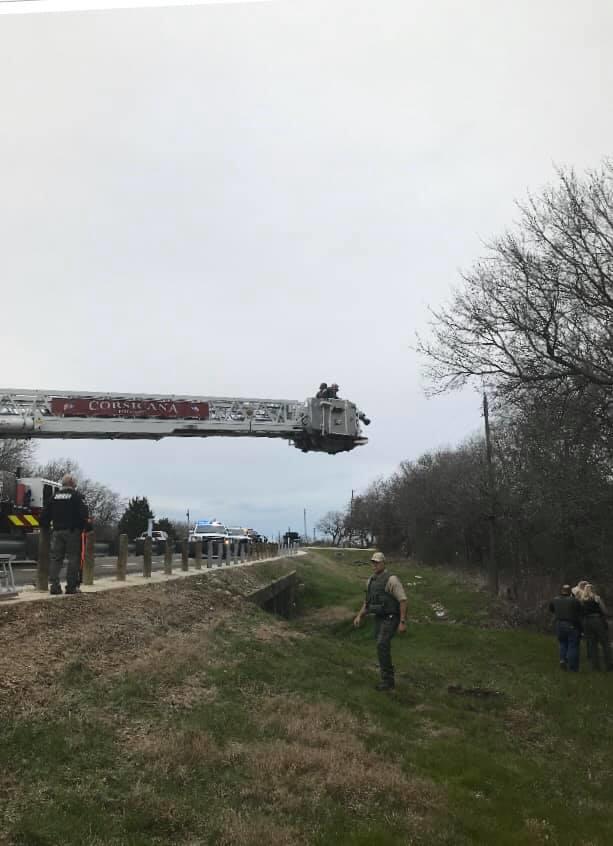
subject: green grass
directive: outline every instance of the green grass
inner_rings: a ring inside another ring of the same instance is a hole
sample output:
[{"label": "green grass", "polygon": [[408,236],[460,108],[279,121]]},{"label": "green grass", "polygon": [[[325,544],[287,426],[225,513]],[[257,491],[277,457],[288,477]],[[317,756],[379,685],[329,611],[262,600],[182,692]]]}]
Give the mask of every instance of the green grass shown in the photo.
[{"label": "green grass", "polygon": [[[613,842],[613,713],[613,674],[593,674],[584,666],[578,675],[559,673],[553,636],[530,631],[492,627],[500,613],[485,594],[447,573],[402,562],[390,566],[409,586],[409,631],[392,643],[398,688],[392,695],[375,692],[376,663],[371,624],[355,631],[350,621],[360,604],[369,567],[360,552],[344,551],[341,556],[319,552],[278,565],[258,565],[258,573],[272,579],[294,568],[304,584],[302,616],[290,622],[279,621],[248,605],[227,616],[201,651],[190,630],[180,635],[176,652],[116,673],[98,673],[78,654],[60,677],[55,701],[18,718],[5,715],[0,756],[0,770],[4,773],[0,843],[34,846],[184,844],[296,844],[368,846],[495,844],[523,845],[604,846]],[[445,608],[445,619],[436,618],[433,602]],[[482,689],[491,695],[466,694],[466,689]]]}]

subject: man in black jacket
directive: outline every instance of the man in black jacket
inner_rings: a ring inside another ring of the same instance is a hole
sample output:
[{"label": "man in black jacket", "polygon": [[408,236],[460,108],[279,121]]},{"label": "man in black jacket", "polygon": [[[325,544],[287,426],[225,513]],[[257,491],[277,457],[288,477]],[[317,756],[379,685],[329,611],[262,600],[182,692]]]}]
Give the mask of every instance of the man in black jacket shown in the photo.
[{"label": "man in black jacket", "polygon": [[566,584],[561,587],[560,594],[550,602],[549,609],[555,616],[556,633],[559,643],[559,657],[561,670],[579,671],[579,649],[581,630],[582,609],[580,604],[572,594],[570,585]]},{"label": "man in black jacket", "polygon": [[50,592],[54,596],[62,593],[60,575],[65,556],[67,558],[66,589],[67,594],[79,593],[80,569],[81,535],[88,525],[88,508],[82,496],[76,489],[76,481],[69,473],[62,478],[62,486],[44,508],[40,518],[41,526],[53,529],[49,572]]}]

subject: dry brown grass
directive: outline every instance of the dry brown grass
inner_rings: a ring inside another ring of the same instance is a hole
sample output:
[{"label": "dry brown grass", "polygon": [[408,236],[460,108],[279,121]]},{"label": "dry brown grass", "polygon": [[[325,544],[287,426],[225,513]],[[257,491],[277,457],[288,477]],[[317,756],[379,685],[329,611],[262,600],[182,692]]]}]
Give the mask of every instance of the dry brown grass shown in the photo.
[{"label": "dry brown grass", "polygon": [[270,621],[260,623],[254,631],[254,636],[258,641],[265,642],[270,642],[276,640],[302,640],[307,636],[300,632],[291,629],[285,621],[274,618]]},{"label": "dry brown grass", "polygon": [[301,846],[307,842],[297,829],[288,825],[283,825],[262,814],[231,810],[228,810],[224,815],[222,821],[222,830],[218,842],[219,846]]},{"label": "dry brown grass", "polygon": [[170,727],[163,732],[144,725],[138,730],[124,733],[123,742],[124,754],[130,758],[138,757],[148,766],[155,767],[158,773],[162,775],[184,780],[194,768],[206,764],[219,764],[225,761],[227,757],[207,732],[198,729],[176,730]]},{"label": "dry brown grass", "polygon": [[282,735],[275,740],[255,741],[244,745],[241,751],[243,760],[257,778],[244,788],[245,797],[257,800],[264,806],[280,807],[289,812],[305,804],[314,807],[326,796],[342,801],[344,805],[359,814],[378,796],[405,807],[411,814],[422,816],[441,802],[441,794],[434,785],[405,773],[399,764],[386,759],[370,748],[371,729],[348,712],[327,703],[309,703],[290,696],[274,696],[263,701],[255,715],[256,720],[262,728],[275,729]]},{"label": "dry brown grass", "polygon": [[[230,844],[297,844],[303,842],[293,827],[279,824],[279,820],[306,817],[316,818],[320,804],[326,801],[339,802],[357,816],[370,813],[373,802],[386,801],[395,820],[409,831],[417,825],[423,832],[433,811],[443,805],[443,792],[432,783],[404,771],[400,764],[384,757],[369,747],[373,740],[370,726],[349,713],[328,703],[307,703],[293,696],[254,696],[251,714],[258,729],[253,740],[231,742],[219,747],[205,730],[167,730],[161,734],[146,723],[123,734],[122,747],[127,757],[179,783],[187,782],[193,770],[201,766],[237,768],[245,778],[235,797],[247,806],[239,812],[230,810],[224,818],[222,842]],[[248,808],[258,807],[259,814],[252,814]],[[276,819],[276,826],[267,816]]]},{"label": "dry brown grass", "polygon": [[[61,679],[66,669],[77,664],[93,675],[112,676],[125,671],[154,672],[162,679],[176,676],[178,666],[214,661],[207,653],[208,635],[221,622],[236,615],[228,613],[243,601],[240,596],[232,596],[218,586],[215,579],[205,577],[104,593],[86,594],[73,598],[0,607],[0,639],[19,645],[17,660],[12,649],[0,653],[0,707],[14,714],[33,715],[58,701],[62,694]],[[240,614],[256,613],[253,605],[246,603]]]}]

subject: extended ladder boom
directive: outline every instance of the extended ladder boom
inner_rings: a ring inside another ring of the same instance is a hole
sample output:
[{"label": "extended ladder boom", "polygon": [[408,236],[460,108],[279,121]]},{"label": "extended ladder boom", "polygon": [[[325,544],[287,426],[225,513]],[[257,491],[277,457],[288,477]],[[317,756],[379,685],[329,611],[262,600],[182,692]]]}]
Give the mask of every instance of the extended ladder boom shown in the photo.
[{"label": "extended ladder boom", "polygon": [[164,437],[197,437],[220,436],[282,438],[292,441],[300,450],[333,453],[350,450],[368,441],[361,435],[360,420],[365,419],[352,402],[340,399],[308,399],[303,402],[289,400],[201,397],[171,395],[124,394],[0,389],[0,439],[60,438],[119,439],[160,439]]}]

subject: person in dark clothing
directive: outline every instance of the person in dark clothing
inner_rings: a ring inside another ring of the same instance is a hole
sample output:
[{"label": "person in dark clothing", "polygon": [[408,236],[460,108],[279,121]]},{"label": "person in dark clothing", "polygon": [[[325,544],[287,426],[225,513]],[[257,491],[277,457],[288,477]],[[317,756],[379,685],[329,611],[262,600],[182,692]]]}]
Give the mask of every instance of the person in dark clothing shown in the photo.
[{"label": "person in dark clothing", "polygon": [[316,398],[322,399],[327,397],[328,388],[327,383],[323,382],[320,385],[319,390],[316,395]]},{"label": "person in dark clothing", "polygon": [[334,383],[328,388],[328,392],[327,395],[329,399],[334,399],[338,398],[338,394],[339,388],[338,384]]},{"label": "person in dark clothing", "polygon": [[548,608],[555,616],[556,633],[559,644],[560,669],[575,672],[579,671],[579,649],[581,630],[582,611],[580,602],[572,595],[570,585],[566,584],[561,587],[560,595],[551,601]]},{"label": "person in dark clothing", "polygon": [[581,593],[581,604],[583,619],[583,626],[587,647],[587,653],[592,665],[593,670],[600,671],[600,647],[602,647],[605,670],[613,671],[613,667],[609,637],[608,624],[603,603],[595,593],[591,584],[586,583]]},{"label": "person in dark clothing", "polygon": [[49,572],[50,592],[54,596],[62,593],[60,575],[64,560],[67,557],[66,594],[79,593],[81,542],[81,534],[89,525],[88,508],[82,496],[76,489],[75,479],[67,473],[62,480],[62,486],[49,501],[42,511],[39,522],[43,527],[53,529]]}]

